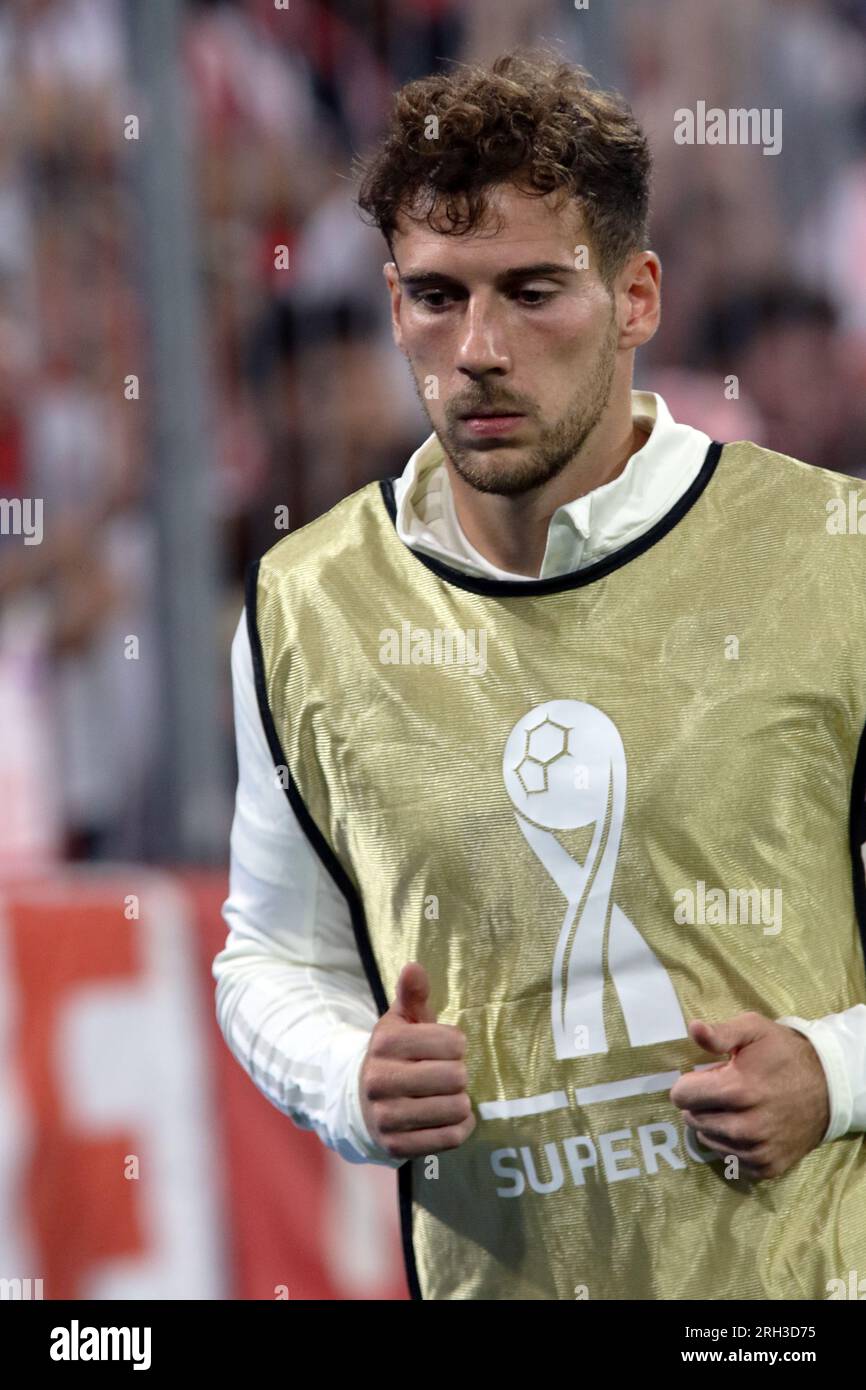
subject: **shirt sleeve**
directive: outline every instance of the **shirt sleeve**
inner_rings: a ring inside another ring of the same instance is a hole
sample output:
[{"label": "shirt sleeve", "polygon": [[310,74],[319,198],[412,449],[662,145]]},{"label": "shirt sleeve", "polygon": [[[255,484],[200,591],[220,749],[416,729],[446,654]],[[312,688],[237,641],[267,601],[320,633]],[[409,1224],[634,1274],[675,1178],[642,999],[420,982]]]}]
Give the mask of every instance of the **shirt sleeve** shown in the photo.
[{"label": "shirt sleeve", "polygon": [[378,1013],[356,946],[347,902],[308,841],[277,778],[256,698],[245,611],[234,635],[231,657],[238,781],[230,844],[230,884],[222,915],[230,931],[224,947],[214,959],[217,1021],[229,1048],[265,1096],[300,1128],[313,1129],[324,1143],[350,1162],[371,1162],[397,1167],[402,1163],[372,1142],[360,1108],[359,1083],[361,1066]]},{"label": "shirt sleeve", "polygon": [[779,1018],[777,1022],[793,1028],[808,1037],[818,1055],[826,1076],[830,1106],[830,1120],[822,1142],[838,1138],[847,1133],[866,1131],[866,1004],[861,1003],[847,1010],[815,1020],[807,1020],[794,1016]]}]

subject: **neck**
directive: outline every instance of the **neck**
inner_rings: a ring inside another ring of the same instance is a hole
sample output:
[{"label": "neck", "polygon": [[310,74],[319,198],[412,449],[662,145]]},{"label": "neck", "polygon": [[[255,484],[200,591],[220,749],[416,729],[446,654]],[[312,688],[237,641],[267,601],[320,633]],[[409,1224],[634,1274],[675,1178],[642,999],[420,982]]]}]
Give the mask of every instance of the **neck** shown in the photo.
[{"label": "neck", "polygon": [[627,420],[613,422],[603,434],[598,428],[576,458],[546,484],[527,493],[513,497],[479,492],[466,482],[446,459],[458,522],[468,541],[482,556],[499,569],[527,577],[538,577],[543,563],[551,518],[558,507],[585,495],[617,477],[623,472],[631,456],[644,446],[650,432],[632,421],[630,406]]}]

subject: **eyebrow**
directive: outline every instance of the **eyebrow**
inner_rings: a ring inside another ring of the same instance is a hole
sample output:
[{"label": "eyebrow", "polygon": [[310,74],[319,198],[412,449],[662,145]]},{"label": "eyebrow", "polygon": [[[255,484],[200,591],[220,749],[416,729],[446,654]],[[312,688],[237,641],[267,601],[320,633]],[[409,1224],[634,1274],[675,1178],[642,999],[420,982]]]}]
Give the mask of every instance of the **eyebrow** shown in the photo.
[{"label": "eyebrow", "polygon": [[[555,274],[574,274],[575,270],[573,266],[551,262],[540,262],[527,265],[510,268],[497,275],[494,283],[498,286],[502,287],[520,280]],[[458,279],[441,272],[425,271],[411,271],[399,276],[402,287],[412,289],[428,287],[434,285],[447,285],[458,288],[466,288]]]}]

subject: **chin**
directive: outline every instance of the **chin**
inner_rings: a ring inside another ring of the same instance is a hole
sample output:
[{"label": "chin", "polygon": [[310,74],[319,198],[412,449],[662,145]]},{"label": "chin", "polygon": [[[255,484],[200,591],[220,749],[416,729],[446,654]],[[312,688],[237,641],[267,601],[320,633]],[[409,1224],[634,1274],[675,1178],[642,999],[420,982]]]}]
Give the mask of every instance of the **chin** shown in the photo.
[{"label": "chin", "polygon": [[531,491],[541,485],[545,480],[544,476],[517,469],[502,469],[494,466],[488,469],[480,468],[472,468],[468,473],[458,469],[465,481],[477,491],[508,496],[518,495]]}]

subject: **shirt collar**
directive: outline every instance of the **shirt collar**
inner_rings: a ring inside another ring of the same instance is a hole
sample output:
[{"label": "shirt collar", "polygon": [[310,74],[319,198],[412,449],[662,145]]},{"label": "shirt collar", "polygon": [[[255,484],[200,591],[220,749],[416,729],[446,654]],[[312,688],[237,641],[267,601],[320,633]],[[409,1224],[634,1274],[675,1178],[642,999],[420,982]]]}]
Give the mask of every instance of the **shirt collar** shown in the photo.
[{"label": "shirt collar", "polygon": [[704,432],[674,421],[663,398],[654,392],[632,391],[632,419],[650,429],[649,439],[630,458],[621,474],[583,496],[558,507],[551,518],[540,576],[521,576],[495,567],[473,547],[460,529],[442,447],[435,432],[411,456],[394,486],[397,534],[411,548],[420,550],[468,573],[503,579],[546,578],[580,569],[641,535],[666,514],[699,473],[711,440]]}]

